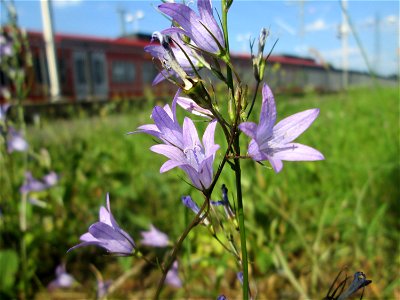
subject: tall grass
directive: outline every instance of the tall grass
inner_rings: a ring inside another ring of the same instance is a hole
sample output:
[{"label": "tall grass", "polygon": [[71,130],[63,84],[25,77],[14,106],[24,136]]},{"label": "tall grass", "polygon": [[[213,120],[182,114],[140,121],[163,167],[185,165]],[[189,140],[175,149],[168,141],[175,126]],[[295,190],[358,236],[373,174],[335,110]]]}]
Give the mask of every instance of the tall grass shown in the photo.
[{"label": "tall grass", "polygon": [[[276,96],[279,119],[308,108],[319,107],[321,112],[312,129],[303,135],[299,142],[315,147],[325,155],[326,160],[321,162],[285,163],[283,171],[277,175],[267,165],[263,166],[248,160],[243,163],[243,191],[249,237],[249,249],[253,283],[259,296],[295,298],[299,295],[308,295],[313,298],[322,298],[339,270],[348,265],[349,273],[362,269],[373,282],[367,295],[379,297],[394,297],[399,291],[397,272],[399,265],[399,153],[399,94],[395,89],[373,90],[365,88],[341,94],[321,95],[308,94],[303,97]],[[33,146],[45,148],[50,153],[52,166],[61,176],[59,187],[46,197],[51,207],[47,209],[32,207],[31,242],[28,251],[35,260],[36,286],[45,285],[51,278],[56,264],[65,258],[65,250],[77,243],[78,238],[97,217],[98,208],[104,201],[106,192],[110,192],[112,209],[122,227],[135,237],[151,223],[170,235],[175,241],[192,216],[181,204],[180,196],[189,194],[194,190],[183,182],[183,173],[177,169],[161,175],[158,171],[165,158],[152,153],[147,149],[155,142],[145,135],[125,135],[142,124],[149,123],[150,107],[121,114],[65,121],[50,121],[29,129],[29,140]],[[214,297],[222,292],[234,299],[240,288],[235,278],[235,264],[216,242],[208,236],[206,228],[197,228],[184,245],[185,253],[181,265],[186,288],[176,293],[178,297],[193,296]],[[115,276],[132,262],[107,257],[93,258],[93,254],[98,249],[86,249],[72,253],[67,256],[71,272],[83,283],[82,290],[89,291],[94,279],[87,273],[89,261],[102,268],[111,261],[116,262],[103,269],[107,276]],[[134,277],[119,295],[146,295],[153,289],[157,273],[147,271]],[[229,172],[223,172],[221,181],[233,189],[234,179]],[[222,196],[215,191],[215,200]],[[243,135],[243,150],[247,146]],[[34,216],[40,210],[41,218]]]}]

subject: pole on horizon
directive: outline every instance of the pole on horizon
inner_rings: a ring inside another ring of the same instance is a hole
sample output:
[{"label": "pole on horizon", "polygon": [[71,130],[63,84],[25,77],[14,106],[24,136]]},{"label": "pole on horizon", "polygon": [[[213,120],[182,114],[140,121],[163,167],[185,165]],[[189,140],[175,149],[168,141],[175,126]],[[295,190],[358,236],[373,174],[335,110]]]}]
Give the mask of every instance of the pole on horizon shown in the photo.
[{"label": "pole on horizon", "polygon": [[58,70],[56,51],[54,36],[53,24],[51,4],[51,0],[41,0],[41,6],[43,26],[43,33],[45,45],[46,55],[48,68],[50,87],[50,92],[51,102],[59,100],[61,96],[60,89]]}]

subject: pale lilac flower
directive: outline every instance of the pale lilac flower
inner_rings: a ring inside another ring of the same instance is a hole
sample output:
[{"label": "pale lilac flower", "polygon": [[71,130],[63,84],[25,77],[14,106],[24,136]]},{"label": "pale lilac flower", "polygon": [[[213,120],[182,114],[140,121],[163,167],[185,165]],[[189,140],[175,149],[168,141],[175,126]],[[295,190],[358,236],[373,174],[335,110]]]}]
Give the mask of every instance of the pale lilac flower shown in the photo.
[{"label": "pale lilac flower", "polygon": [[11,106],[9,103],[2,103],[4,104],[0,104],[0,121],[5,121],[6,119],[7,112],[8,110]]},{"label": "pale lilac flower", "polygon": [[178,269],[178,262],[176,261],[175,260],[171,268],[168,272],[166,276],[165,283],[168,285],[179,288],[182,287],[182,282],[179,276]]},{"label": "pale lilac flower", "polygon": [[168,236],[164,233],[160,231],[152,225],[151,225],[149,231],[142,231],[141,234],[143,238],[141,241],[141,244],[154,247],[164,247],[168,246],[170,242]]},{"label": "pale lilac flower", "polygon": [[228,300],[228,298],[224,295],[219,295],[216,300]]},{"label": "pale lilac flower", "polygon": [[81,243],[69,249],[67,252],[79,247],[94,245],[101,247],[107,250],[108,252],[121,255],[128,256],[132,254],[136,246],[133,240],[128,233],[121,229],[115,220],[111,212],[109,196],[108,193],[106,198],[107,208],[101,206],[99,213],[99,220],[101,221],[95,223],[90,226],[88,232],[80,236]]},{"label": "pale lilac flower", "polygon": [[[170,46],[170,39],[159,32],[154,32],[152,40],[157,39],[159,40],[161,45],[148,45],[143,49],[155,58],[159,59],[164,68],[155,78],[152,84],[155,85],[167,78],[174,76],[177,78],[185,79],[186,75],[192,76],[194,73],[193,66],[199,68],[199,60],[192,55],[192,50],[184,44],[179,42],[180,40],[177,34],[172,34],[173,47]],[[184,73],[181,73],[183,69]]]},{"label": "pale lilac flower", "polygon": [[309,127],[317,117],[319,113],[319,109],[310,109],[293,115],[284,119],[274,126],[276,119],[276,109],[274,97],[268,85],[264,84],[262,95],[262,104],[259,124],[248,122],[241,123],[239,127],[245,134],[252,138],[248,148],[248,155],[256,161],[268,160],[276,173],[280,172],[283,166],[282,160],[291,161],[310,161],[323,160],[324,156],[318,151],[308,146],[291,142],[295,139]]},{"label": "pale lilac flower", "polygon": [[213,119],[213,115],[211,111],[200,106],[193,100],[189,98],[185,97],[177,97],[177,104],[187,111],[196,115],[204,117],[209,119]]},{"label": "pale lilac flower", "polygon": [[1,61],[3,57],[10,56],[11,56],[13,51],[12,50],[12,42],[5,37],[4,35],[0,35],[0,61]]},{"label": "pale lilac flower", "polygon": [[22,152],[24,152],[28,150],[29,146],[27,142],[23,136],[21,132],[18,131],[11,127],[10,127],[8,131],[7,142],[7,149],[8,153],[11,153],[15,151]]},{"label": "pale lilac flower", "polygon": [[185,4],[175,3],[166,3],[159,5],[160,11],[172,18],[173,21],[179,24],[181,28],[174,27],[165,30],[162,32],[166,34],[175,33],[182,33],[186,35],[202,50],[212,53],[219,53],[225,44],[223,34],[216,20],[213,15],[213,9],[211,4],[211,0],[199,0],[197,3],[199,15]]},{"label": "pale lilac flower", "polygon": [[48,174],[44,176],[43,176],[42,180],[35,179],[32,175],[31,172],[26,172],[25,175],[25,180],[23,184],[20,189],[21,194],[22,193],[37,192],[45,190],[57,184],[59,176],[53,171]]},{"label": "pale lilac flower", "polygon": [[112,283],[112,281],[110,280],[104,281],[101,279],[99,280],[97,280],[97,286],[96,299],[101,299],[105,296],[106,296],[110,287]]},{"label": "pale lilac flower", "polygon": [[66,272],[65,264],[63,264],[56,267],[56,279],[50,282],[48,286],[47,286],[49,290],[53,290],[59,288],[69,288],[73,286],[76,281],[73,276]]},{"label": "pale lilac flower", "polygon": [[180,92],[179,90],[176,94],[172,103],[172,110],[167,103],[163,108],[159,106],[155,106],[150,117],[154,120],[154,124],[148,124],[140,126],[136,131],[128,133],[131,134],[140,133],[144,133],[149,134],[161,140],[166,144],[174,146],[181,148],[183,147],[183,133],[182,128],[179,124],[176,117],[176,102],[177,96]]},{"label": "pale lilac flower", "polygon": [[200,190],[206,189],[211,185],[213,177],[213,163],[215,158],[215,154],[219,147],[220,146],[214,143],[214,136],[216,125],[216,121],[210,122],[205,131],[203,138],[203,143],[200,142],[196,128],[192,120],[186,117],[185,117],[182,130],[183,132],[183,138],[177,145],[165,144],[154,145],[150,148],[152,151],[166,156],[169,160],[162,165],[159,172],[163,173],[172,169],[173,168],[178,167],[185,171],[190,178],[194,186]]}]

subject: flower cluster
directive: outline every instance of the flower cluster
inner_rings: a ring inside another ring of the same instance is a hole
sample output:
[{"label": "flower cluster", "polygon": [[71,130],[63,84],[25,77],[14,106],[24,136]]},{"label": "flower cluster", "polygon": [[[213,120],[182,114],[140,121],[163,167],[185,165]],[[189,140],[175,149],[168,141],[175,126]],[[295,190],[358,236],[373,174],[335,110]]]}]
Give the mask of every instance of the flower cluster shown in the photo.
[{"label": "flower cluster", "polygon": [[[242,284],[244,297],[251,295],[249,289],[242,196],[240,187],[241,181],[240,158],[252,158],[255,162],[268,161],[276,173],[282,170],[284,161],[312,161],[325,159],[323,155],[317,150],[305,145],[292,142],[314,122],[319,113],[319,109],[310,109],[285,118],[276,124],[277,114],[274,96],[269,86],[265,83],[262,89],[262,99],[260,117],[258,123],[248,121],[254,102],[248,110],[247,105],[248,90],[241,81],[230,59],[226,27],[222,29],[214,16],[211,0],[197,0],[197,11],[183,3],[164,3],[158,6],[159,10],[171,19],[171,27],[153,33],[151,43],[144,48],[154,59],[158,60],[162,67],[152,83],[157,84],[166,79],[179,87],[171,103],[154,107],[151,114],[152,123],[142,125],[129,134],[145,133],[155,138],[158,143],[150,147],[151,151],[164,156],[168,159],[160,168],[160,174],[178,168],[185,172],[192,186],[199,191],[205,199],[201,209],[190,196],[181,196],[183,204],[195,213],[196,217],[175,246],[172,256],[163,268],[163,280],[173,286],[180,287],[182,283],[178,275],[178,265],[176,255],[189,231],[200,222],[208,227],[212,234],[238,261],[242,268],[237,277]],[[88,232],[79,237],[82,242],[69,250],[88,245],[96,245],[105,249],[109,252],[124,255],[132,255],[137,247],[133,240],[116,222],[111,212],[109,199],[107,194],[107,208],[100,207],[100,221],[90,226]],[[235,173],[238,194],[233,206],[229,200],[227,187],[222,184],[222,200],[211,201],[213,190],[225,165],[231,166]],[[233,232],[240,234],[240,247],[236,247],[232,232],[226,234],[231,247],[225,246],[213,228],[213,223],[218,223],[224,232],[223,222],[216,222],[208,215],[218,210],[213,206],[223,206],[226,218],[235,226]],[[142,238],[141,245],[155,247],[168,247],[171,243],[167,235],[151,225],[150,230],[141,232]],[[260,35],[258,54],[253,57],[254,74],[257,85],[262,81],[266,62],[263,53],[268,32],[263,28]],[[212,81],[201,77],[207,72],[220,80],[227,86],[226,94],[216,93]],[[215,134],[218,126],[224,135],[226,145],[225,154],[216,155],[222,144],[215,143]],[[247,155],[240,154],[240,130],[251,139],[247,149]],[[187,117],[187,112],[203,117],[201,121],[206,124],[203,134],[199,134],[191,115]],[[186,114],[182,119],[178,118],[177,109],[179,105]],[[226,14],[233,1],[226,1],[223,13]],[[221,159],[215,172],[214,166],[217,156]],[[253,99],[257,99],[257,88]],[[160,295],[158,288],[156,298]],[[237,249],[241,249],[241,255]]]}]

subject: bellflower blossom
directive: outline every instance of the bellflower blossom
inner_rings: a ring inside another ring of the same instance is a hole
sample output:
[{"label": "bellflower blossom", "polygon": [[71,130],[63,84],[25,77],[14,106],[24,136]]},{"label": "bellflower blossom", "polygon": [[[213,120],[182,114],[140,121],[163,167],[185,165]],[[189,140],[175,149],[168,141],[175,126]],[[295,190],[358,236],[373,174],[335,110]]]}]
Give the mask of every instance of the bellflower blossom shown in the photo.
[{"label": "bellflower blossom", "polygon": [[178,269],[178,262],[176,261],[175,260],[171,268],[168,272],[166,276],[165,283],[168,285],[179,288],[182,287],[182,282],[179,276]]},{"label": "bellflower blossom", "polygon": [[[181,200],[184,205],[191,210],[196,214],[198,214],[200,210],[200,209],[197,204],[193,200],[191,197],[192,196],[182,196]],[[207,217],[203,219],[203,221],[204,225],[208,226],[210,223],[209,219]]]},{"label": "bellflower blossom", "polygon": [[183,134],[182,140],[178,141],[179,146],[174,146],[170,144],[161,144],[152,146],[149,150],[165,156],[170,159],[162,165],[159,172],[163,173],[172,169],[173,168],[178,167],[185,171],[191,180],[194,186],[200,190],[206,189],[211,185],[213,177],[213,163],[215,158],[215,154],[219,147],[220,146],[214,143],[214,136],[216,125],[216,121],[210,122],[205,131],[203,138],[203,143],[200,142],[196,128],[193,122],[190,118],[185,117],[182,130]]},{"label": "bellflower blossom", "polygon": [[56,267],[56,279],[50,282],[48,286],[46,287],[50,290],[53,290],[59,288],[69,288],[73,286],[73,285],[76,281],[73,276],[68,273],[67,273],[66,269],[65,264],[63,264]]},{"label": "bellflower blossom", "polygon": [[[159,32],[154,32],[152,40],[157,39],[159,40],[161,45],[148,45],[143,49],[155,58],[160,60],[164,68],[153,80],[152,84],[155,85],[159,83],[165,79],[173,76],[178,78],[182,77],[182,74],[178,74],[176,67],[180,68],[186,73],[190,76],[194,74],[193,66],[199,67],[199,63],[198,59],[193,56],[190,48],[183,44],[178,42],[180,39],[176,33],[171,35],[175,47],[171,47],[169,44],[169,38],[165,37]],[[174,63],[176,65],[174,68]]]},{"label": "bellflower blossom", "polygon": [[295,139],[309,127],[317,117],[319,113],[319,109],[311,109],[297,113],[280,121],[278,124],[274,125],[276,120],[276,107],[274,97],[268,85],[264,84],[262,92],[262,104],[259,124],[251,122],[244,122],[239,125],[240,130],[252,138],[248,148],[248,155],[256,161],[268,160],[276,173],[281,172],[283,165],[282,160],[291,161],[310,161],[323,160],[324,156],[317,150],[302,144],[291,142]]},{"label": "bellflower blossom", "polygon": [[158,7],[161,12],[172,18],[173,21],[179,24],[181,28],[172,27],[161,32],[165,34],[176,33],[182,33],[189,37],[199,48],[210,53],[214,53],[218,54],[220,51],[220,47],[224,48],[224,39],[222,31],[213,15],[213,9],[211,4],[211,0],[198,0],[197,4],[199,15],[185,4],[175,3],[163,3]]},{"label": "bellflower blossom", "polygon": [[164,247],[168,246],[170,242],[168,236],[164,233],[160,231],[152,225],[151,225],[149,231],[142,231],[141,234],[143,238],[141,241],[141,244],[154,247]]},{"label": "bellflower blossom", "polygon": [[59,177],[54,171],[52,171],[46,175],[40,180],[36,179],[32,176],[31,172],[26,172],[25,175],[25,180],[23,184],[20,189],[21,194],[22,193],[37,192],[45,190],[57,184]]},{"label": "bellflower blossom", "polygon": [[109,196],[108,193],[106,198],[107,208],[101,206],[99,213],[99,220],[101,221],[95,223],[90,226],[88,232],[80,236],[81,243],[69,249],[67,252],[79,247],[94,245],[104,248],[109,252],[125,256],[128,256],[132,254],[136,246],[133,240],[128,233],[121,229],[111,213]]},{"label": "bellflower blossom", "polygon": [[152,112],[151,117],[154,121],[154,124],[149,124],[143,125],[138,127],[136,131],[128,133],[131,134],[140,133],[144,133],[149,134],[159,139],[165,143],[171,145],[182,148],[183,146],[183,133],[182,129],[177,120],[176,115],[176,102],[177,96],[180,91],[178,91],[174,98],[172,105],[172,110],[167,103],[164,107],[156,106],[154,107]]},{"label": "bellflower blossom", "polygon": [[11,127],[10,127],[8,131],[7,144],[7,149],[8,153],[11,153],[15,151],[22,152],[24,152],[28,150],[29,146],[27,142],[23,136],[21,132],[18,131]]},{"label": "bellflower blossom", "polygon": [[177,101],[176,99],[177,104],[187,111],[196,115],[210,119],[213,119],[213,115],[211,111],[200,106],[193,100],[189,98],[185,97],[177,97]]}]

